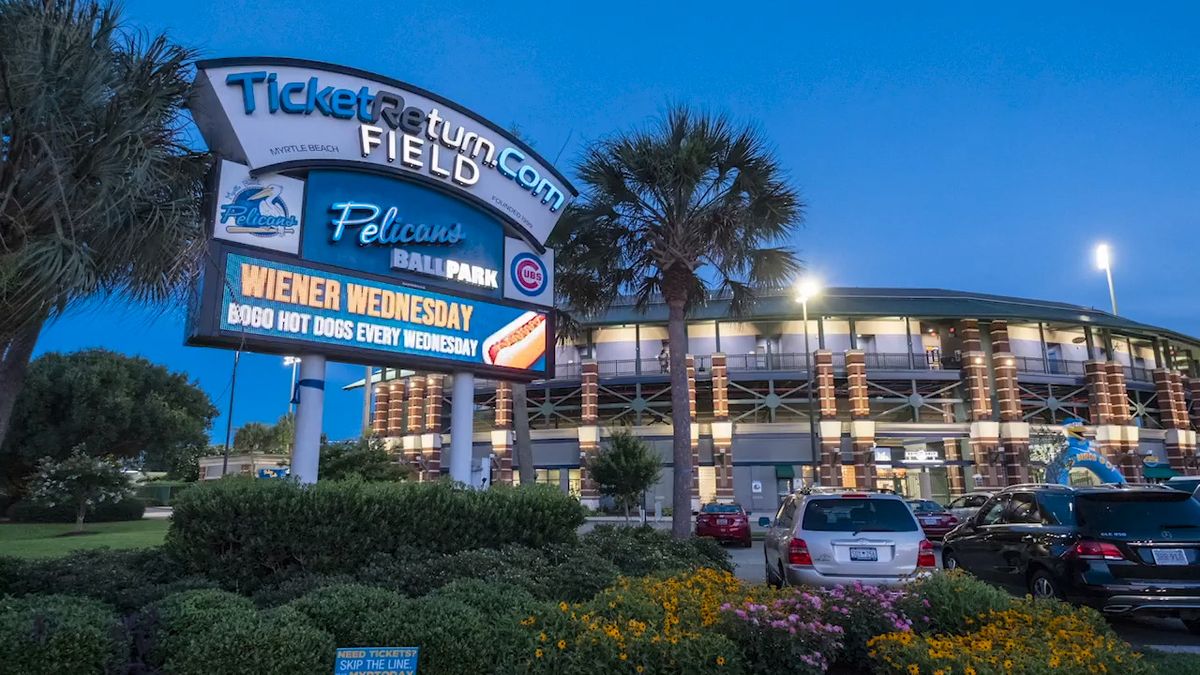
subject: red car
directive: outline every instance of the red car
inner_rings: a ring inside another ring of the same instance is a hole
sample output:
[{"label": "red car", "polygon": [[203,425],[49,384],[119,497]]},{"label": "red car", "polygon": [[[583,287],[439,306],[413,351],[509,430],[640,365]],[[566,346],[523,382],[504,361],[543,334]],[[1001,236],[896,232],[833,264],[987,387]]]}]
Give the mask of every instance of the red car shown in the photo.
[{"label": "red car", "polygon": [[941,540],[948,532],[959,524],[959,519],[938,503],[929,500],[911,499],[906,502],[915,515],[927,538]]},{"label": "red car", "polygon": [[696,521],[696,535],[702,537],[711,537],[721,542],[736,542],[747,548],[752,546],[749,520],[748,516],[740,504],[727,504],[711,503],[703,506],[697,514]]}]

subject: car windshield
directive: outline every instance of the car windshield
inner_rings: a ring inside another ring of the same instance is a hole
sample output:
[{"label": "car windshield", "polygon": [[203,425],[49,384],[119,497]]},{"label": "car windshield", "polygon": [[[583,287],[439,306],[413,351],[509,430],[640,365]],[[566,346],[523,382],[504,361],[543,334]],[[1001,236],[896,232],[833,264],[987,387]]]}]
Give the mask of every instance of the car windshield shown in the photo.
[{"label": "car windshield", "polygon": [[910,507],[914,512],[925,513],[937,513],[942,512],[946,509],[939,504],[930,500],[913,500],[907,502]]},{"label": "car windshield", "polygon": [[718,504],[708,504],[703,507],[702,512],[704,513],[737,514],[742,513],[742,509],[740,505]]},{"label": "car windshield", "polygon": [[1161,492],[1118,492],[1098,494],[1082,494],[1077,497],[1076,506],[1078,523],[1101,537],[1128,539],[1200,539],[1200,504],[1187,493],[1165,490]]},{"label": "car windshield", "polygon": [[828,498],[809,500],[803,518],[802,529],[813,531],[848,532],[913,532],[919,529],[910,509],[899,499]]}]

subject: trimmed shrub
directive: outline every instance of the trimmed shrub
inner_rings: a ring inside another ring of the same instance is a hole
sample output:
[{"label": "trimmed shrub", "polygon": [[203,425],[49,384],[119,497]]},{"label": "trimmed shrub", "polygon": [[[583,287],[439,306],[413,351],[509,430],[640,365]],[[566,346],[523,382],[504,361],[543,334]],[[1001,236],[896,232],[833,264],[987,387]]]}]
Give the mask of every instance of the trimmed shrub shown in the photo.
[{"label": "trimmed shrub", "polygon": [[106,603],[126,614],[174,593],[193,588],[212,588],[216,583],[200,577],[182,575],[182,569],[159,548],[115,551],[106,549],[79,551],[60,558],[29,560],[0,558],[0,594],[23,595],[58,593],[89,597]]},{"label": "trimmed shrub", "polygon": [[313,625],[331,634],[338,645],[416,646],[420,648],[419,672],[436,675],[467,673],[508,672],[515,655],[512,638],[517,624],[512,621],[492,621],[482,613],[454,599],[434,596],[413,600],[385,590],[348,584],[321,589],[281,608],[304,614]]},{"label": "trimmed shrub", "polygon": [[453,582],[434,591],[430,597],[459,602],[479,612],[492,621],[514,617],[523,618],[542,604],[524,588],[510,584],[472,579],[466,579]]},{"label": "trimmed shrub", "polygon": [[628,527],[601,525],[580,538],[580,547],[585,555],[591,555],[611,561],[625,576],[640,576],[668,571],[685,571],[704,567],[733,572],[733,567],[727,552],[711,539],[699,538],[676,540],[667,533],[648,526]]},{"label": "trimmed shrub", "polygon": [[180,560],[187,560],[191,569],[241,589],[255,590],[267,577],[293,568],[316,573],[350,573],[362,567],[375,552],[390,554],[411,547],[423,547],[442,554],[477,548],[498,548],[510,544],[538,547],[574,542],[576,529],[583,523],[582,510],[574,499],[551,487],[508,488],[500,485],[485,491],[460,488],[447,483],[367,483],[360,481],[334,481],[302,486],[294,482],[228,479],[195,486],[176,497],[172,526],[165,547]]},{"label": "trimmed shrub", "polygon": [[[74,504],[66,503],[52,507],[26,499],[14,504],[8,508],[7,515],[14,522],[37,523],[74,523],[76,516]],[[144,515],[146,504],[136,497],[128,497],[118,502],[106,502],[90,507],[85,517],[85,523],[128,521],[140,520]]]},{"label": "trimmed shrub", "polygon": [[39,595],[22,598],[0,598],[0,670],[27,675],[58,675],[62,673],[98,673],[111,672],[124,665],[129,649],[129,636],[111,608],[94,600],[60,595]]},{"label": "trimmed shrub", "polygon": [[1058,601],[1035,601],[1027,599],[1014,601],[1009,609],[989,612],[979,620],[971,619],[966,633],[959,635],[915,635],[910,632],[889,633],[875,637],[868,643],[875,673],[976,673],[980,675],[999,675],[1003,673],[1066,674],[1117,673],[1139,675],[1154,672],[1129,645],[1120,639],[1094,610],[1073,608]]},{"label": "trimmed shrub", "polygon": [[972,622],[992,611],[1002,611],[1009,608],[1014,599],[1007,592],[981,581],[961,570],[938,571],[916,580],[905,586],[906,595],[895,604],[913,621],[913,627],[919,632],[962,633],[972,630]]},{"label": "trimmed shrub", "polygon": [[285,607],[260,613],[248,599],[227,592],[204,590],[185,592],[169,597],[145,610],[139,618],[144,631],[153,636],[146,657],[146,664],[177,675],[208,675],[212,673],[250,673],[259,674],[326,673],[331,672],[336,645],[329,634],[312,626],[303,614]]}]

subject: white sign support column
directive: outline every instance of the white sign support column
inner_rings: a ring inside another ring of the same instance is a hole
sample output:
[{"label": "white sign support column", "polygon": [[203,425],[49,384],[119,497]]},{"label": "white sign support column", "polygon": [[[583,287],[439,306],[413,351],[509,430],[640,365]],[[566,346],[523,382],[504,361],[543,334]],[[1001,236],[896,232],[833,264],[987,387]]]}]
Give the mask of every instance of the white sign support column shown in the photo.
[{"label": "white sign support column", "polygon": [[296,408],[294,445],[291,472],[302,483],[316,483],[318,475],[320,440],[322,427],[324,395],[326,372],[326,358],[322,355],[309,354],[301,356],[299,371],[298,394],[299,401]]},{"label": "white sign support column", "polygon": [[474,377],[471,372],[454,372],[451,405],[450,476],[453,481],[470,485],[473,448]]}]

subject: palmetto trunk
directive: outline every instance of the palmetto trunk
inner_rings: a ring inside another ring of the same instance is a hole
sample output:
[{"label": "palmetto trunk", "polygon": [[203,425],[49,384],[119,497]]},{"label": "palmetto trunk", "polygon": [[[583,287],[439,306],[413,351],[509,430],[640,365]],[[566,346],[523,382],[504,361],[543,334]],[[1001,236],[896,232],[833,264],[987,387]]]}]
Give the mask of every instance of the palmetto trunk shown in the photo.
[{"label": "palmetto trunk", "polygon": [[678,539],[691,537],[691,522],[692,464],[690,408],[686,367],[686,356],[688,349],[685,304],[685,298],[672,298],[667,300],[669,313],[668,318],[669,353],[673,441],[673,488],[672,535]]},{"label": "palmetto trunk", "polygon": [[45,319],[39,319],[29,324],[6,341],[0,341],[0,447],[3,445],[10,423],[13,409],[22,387],[32,353]]}]

